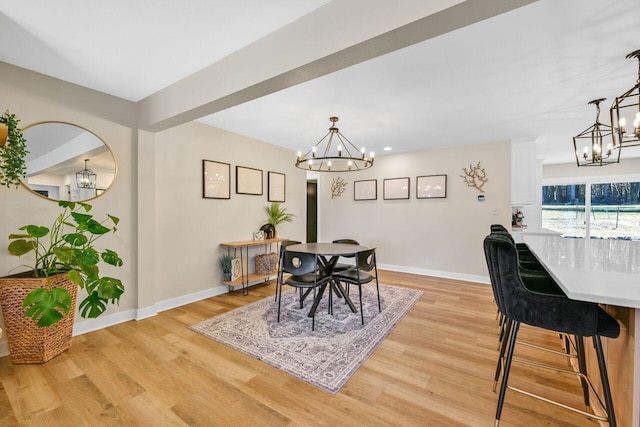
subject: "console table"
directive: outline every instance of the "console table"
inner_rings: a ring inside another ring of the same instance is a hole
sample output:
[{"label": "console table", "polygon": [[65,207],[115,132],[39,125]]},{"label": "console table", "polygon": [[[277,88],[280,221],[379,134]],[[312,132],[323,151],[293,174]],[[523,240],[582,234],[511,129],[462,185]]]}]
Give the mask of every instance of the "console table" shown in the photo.
[{"label": "console table", "polygon": [[249,247],[264,246],[265,253],[269,251],[272,244],[276,244],[276,253],[279,253],[278,247],[280,242],[288,240],[287,238],[272,238],[274,239],[255,240],[232,242],[220,243],[220,246],[227,248],[227,252],[230,256],[233,248],[233,256],[236,257],[239,250],[240,255],[241,273],[240,277],[232,281],[222,281],[223,284],[229,286],[230,290],[236,286],[242,286],[243,291],[243,295],[248,295],[248,286],[250,284],[269,280],[277,276],[274,274],[257,274],[255,273],[249,274]]}]

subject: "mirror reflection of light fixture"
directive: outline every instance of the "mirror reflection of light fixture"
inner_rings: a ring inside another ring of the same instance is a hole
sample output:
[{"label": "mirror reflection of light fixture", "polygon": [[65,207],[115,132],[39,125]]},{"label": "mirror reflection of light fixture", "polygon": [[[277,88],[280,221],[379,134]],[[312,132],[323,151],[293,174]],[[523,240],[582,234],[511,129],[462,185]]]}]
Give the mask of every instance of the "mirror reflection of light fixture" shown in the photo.
[{"label": "mirror reflection of light fixture", "polygon": [[[353,144],[343,135],[339,131],[335,124],[339,120],[336,116],[328,118],[332,123],[327,134],[308,151],[304,154],[298,152],[295,166],[301,169],[319,172],[343,172],[363,170],[372,167],[374,160],[374,153],[370,153],[369,157],[366,157],[364,148],[359,149]],[[332,148],[333,138],[337,138],[335,150]]]},{"label": "mirror reflection of light fixture", "polygon": [[96,179],[97,175],[91,170],[87,166],[89,159],[84,159],[85,167],[83,170],[76,172],[76,176],[77,188],[93,189],[97,188],[96,187]]},{"label": "mirror reflection of light fixture", "polygon": [[585,166],[602,166],[610,164],[619,163],[621,150],[619,149],[612,153],[612,149],[620,147],[614,147],[612,142],[607,143],[603,138],[612,135],[612,130],[611,126],[599,122],[600,109],[599,104],[607,98],[601,98],[589,102],[588,104],[592,104],[596,106],[596,120],[594,124],[578,135],[573,137],[573,141],[577,164],[578,167]]},{"label": "mirror reflection of light fixture", "polygon": [[610,110],[610,114],[612,126],[615,132],[612,136],[614,140],[613,144],[619,148],[623,148],[633,146],[640,146],[640,50],[636,50],[625,57],[628,59],[634,58],[638,59],[638,79],[633,87],[622,95],[616,98]]}]

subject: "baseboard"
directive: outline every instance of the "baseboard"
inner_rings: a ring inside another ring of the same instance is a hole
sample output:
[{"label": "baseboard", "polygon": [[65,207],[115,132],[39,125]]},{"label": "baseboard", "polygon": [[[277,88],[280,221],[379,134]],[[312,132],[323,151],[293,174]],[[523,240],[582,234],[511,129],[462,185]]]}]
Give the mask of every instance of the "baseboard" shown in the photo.
[{"label": "baseboard", "polygon": [[419,275],[443,278],[457,280],[486,284],[490,284],[489,276],[481,276],[450,272],[436,270],[432,270],[413,267],[392,265],[388,264],[382,264],[378,263],[378,268],[381,269],[398,272],[409,273]]},{"label": "baseboard", "polygon": [[159,302],[155,304],[156,311],[159,312],[182,306],[187,304],[223,294],[228,292],[228,287],[224,285],[221,285],[216,287],[193,293]]},{"label": "baseboard", "polygon": [[[135,319],[136,310],[128,310],[126,311],[104,315],[94,319],[83,319],[75,322],[73,328],[73,336],[80,335],[119,324],[127,321]],[[77,315],[75,319],[79,319]]]}]

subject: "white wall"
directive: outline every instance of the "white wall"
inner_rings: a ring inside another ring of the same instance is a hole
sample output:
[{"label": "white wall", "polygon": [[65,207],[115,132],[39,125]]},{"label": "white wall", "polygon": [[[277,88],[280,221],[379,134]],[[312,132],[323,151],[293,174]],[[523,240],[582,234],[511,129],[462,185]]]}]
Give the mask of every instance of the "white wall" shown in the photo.
[{"label": "white wall", "polygon": [[[306,173],[294,166],[295,152],[196,122],[193,122],[155,134],[156,199],[155,203],[156,291],[157,301],[163,301],[219,286],[223,275],[217,264],[218,257],[227,250],[219,247],[220,242],[252,240],[254,233],[267,221],[263,209],[267,204],[267,172],[272,171],[286,174],[286,201],[282,205],[296,216],[293,222],[278,225],[278,236],[304,241],[306,226]],[[202,194],[202,159],[229,163],[231,167],[231,199],[203,199]],[[263,196],[235,194],[235,166],[244,166],[263,170]],[[264,251],[262,246],[257,250]]]},{"label": "white wall", "polygon": [[[508,227],[511,218],[510,189],[510,144],[508,141],[384,156],[377,158],[372,169],[360,172],[320,174],[321,222],[321,242],[341,238],[353,238],[365,245],[377,247],[377,264],[388,268],[431,275],[488,282],[488,275],[482,247],[483,238],[489,233],[490,223],[501,223]],[[416,176],[447,174],[447,197],[443,199],[415,199]],[[459,175],[463,174],[462,168],[475,165],[479,160],[487,173],[488,181],[484,187],[485,202],[477,202],[478,190],[468,186]],[[382,189],[384,178],[410,177],[410,200],[383,200]],[[377,201],[353,201],[353,180],[378,179],[378,197]],[[331,180],[339,176],[348,182],[347,190],[340,197],[331,199]]]}]

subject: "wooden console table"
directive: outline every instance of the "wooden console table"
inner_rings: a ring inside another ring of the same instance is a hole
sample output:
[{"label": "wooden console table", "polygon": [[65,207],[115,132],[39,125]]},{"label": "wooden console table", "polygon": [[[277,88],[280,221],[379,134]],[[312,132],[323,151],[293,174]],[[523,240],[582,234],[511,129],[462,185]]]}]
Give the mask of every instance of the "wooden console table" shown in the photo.
[{"label": "wooden console table", "polygon": [[256,283],[262,281],[267,281],[275,277],[275,274],[249,274],[249,248],[265,245],[265,253],[270,250],[271,244],[276,244],[276,253],[279,253],[278,246],[280,242],[288,240],[287,238],[275,238],[271,239],[220,243],[220,246],[226,247],[229,255],[231,255],[231,250],[233,249],[235,257],[239,249],[241,264],[241,276],[233,281],[221,281],[230,288],[241,285],[243,290],[243,295],[248,295],[248,287],[250,283]]}]

